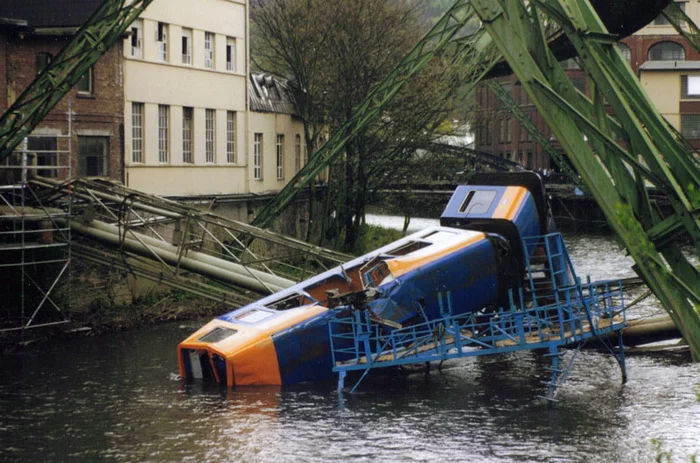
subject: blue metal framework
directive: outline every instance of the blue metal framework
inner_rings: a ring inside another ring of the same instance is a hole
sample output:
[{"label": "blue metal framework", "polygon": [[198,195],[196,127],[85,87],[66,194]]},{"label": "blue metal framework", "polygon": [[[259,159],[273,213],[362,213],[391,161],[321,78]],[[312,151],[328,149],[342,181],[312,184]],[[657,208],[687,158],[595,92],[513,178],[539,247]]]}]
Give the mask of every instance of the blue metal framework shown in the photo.
[{"label": "blue metal framework", "polygon": [[[350,316],[331,318],[329,325],[334,371],[339,373],[339,390],[343,389],[347,371],[362,371],[362,375],[352,388],[352,393],[371,369],[446,360],[457,358],[499,354],[523,350],[546,349],[552,359],[551,380],[546,382],[548,389],[546,399],[553,400],[557,389],[565,380],[575,355],[563,370],[559,364],[559,348],[579,345],[594,337],[602,338],[618,333],[627,325],[620,281],[582,282],[576,277],[560,233],[524,239],[524,248],[541,245],[546,254],[533,257],[528,265],[529,289],[534,293],[528,296],[522,287],[517,294],[510,293],[510,307],[493,312],[455,313],[450,293],[438,294],[442,317],[399,329],[392,329],[373,317],[369,311],[354,311]],[[619,356],[608,346],[620,365],[625,380],[624,354],[620,343]],[[536,259],[540,261],[540,267],[535,266]]]}]

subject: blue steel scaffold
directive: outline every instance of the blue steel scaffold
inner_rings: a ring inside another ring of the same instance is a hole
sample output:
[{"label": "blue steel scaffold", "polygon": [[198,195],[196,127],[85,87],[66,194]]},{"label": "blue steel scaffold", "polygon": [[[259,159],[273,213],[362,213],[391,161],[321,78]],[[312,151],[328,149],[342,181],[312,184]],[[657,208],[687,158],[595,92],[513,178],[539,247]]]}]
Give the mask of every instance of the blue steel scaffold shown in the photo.
[{"label": "blue steel scaffold", "polygon": [[[550,381],[544,381],[548,389],[545,399],[553,402],[558,389],[566,379],[580,347],[589,339],[597,337],[615,358],[621,369],[623,382],[627,380],[621,330],[627,325],[621,282],[612,280],[582,283],[576,276],[561,235],[555,233],[523,239],[523,249],[543,248],[546,255],[534,255],[526,264],[528,287],[519,289],[517,294],[510,293],[510,307],[492,312],[455,314],[450,292],[438,293],[442,317],[410,326],[393,329],[375,319],[369,311],[354,310],[350,316],[339,316],[329,321],[334,370],[339,374],[338,390],[343,390],[347,372],[362,371],[361,375],[349,392],[354,392],[371,369],[448,360],[458,358],[500,354],[514,351],[544,349],[552,360]],[[561,347],[577,347],[567,365],[560,365],[560,351]],[[606,340],[616,333],[619,350],[615,352]]]}]

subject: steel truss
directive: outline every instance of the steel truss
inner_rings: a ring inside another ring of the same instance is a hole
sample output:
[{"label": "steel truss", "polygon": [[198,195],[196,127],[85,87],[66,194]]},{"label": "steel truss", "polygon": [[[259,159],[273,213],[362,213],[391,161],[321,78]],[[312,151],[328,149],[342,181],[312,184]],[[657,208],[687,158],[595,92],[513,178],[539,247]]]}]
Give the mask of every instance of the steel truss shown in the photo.
[{"label": "steel truss", "polygon": [[[377,117],[403,84],[433,57],[443,52],[452,44],[457,44],[454,64],[463,66],[470,71],[466,87],[471,90],[494,66],[494,59],[503,57],[548,124],[567,157],[585,185],[599,204],[612,228],[635,261],[635,271],[642,277],[662,303],[680,330],[696,360],[700,360],[700,274],[677,246],[676,239],[682,235],[690,236],[697,254],[700,247],[700,168],[686,144],[659,114],[615,46],[617,37],[610,35],[588,0],[458,0],[430,32],[359,107],[346,126],[337,131],[281,193],[260,214],[253,223],[267,226],[302,187],[308,184],[336,156],[342,152],[345,143]],[[548,46],[549,39],[558,32],[565,35],[577,53],[594,96],[592,101],[574,87]],[[648,195],[649,186],[664,194],[675,212],[663,218]],[[698,46],[698,30],[688,18],[669,7],[665,13],[673,22],[685,21],[690,25],[684,35]],[[460,36],[460,31],[477,16],[482,25],[474,32]]]},{"label": "steel truss", "polygon": [[[39,197],[31,182],[38,172],[55,177],[71,175],[72,110],[69,101],[68,120],[68,133],[61,135],[33,135],[33,138],[51,138],[57,141],[56,150],[44,151],[29,150],[26,138],[20,151],[15,151],[2,165],[2,169],[7,175],[0,189],[0,272],[3,276],[3,312],[0,324],[0,332],[24,330],[61,324],[69,322],[69,312],[71,304],[71,236],[70,223],[73,195],[67,194],[62,209],[53,208]],[[38,155],[52,161],[48,163],[38,163]]]},{"label": "steel truss", "polygon": [[0,118],[0,162],[6,158],[70,90],[90,68],[113,44],[122,39],[124,33],[132,22],[140,15],[153,0],[106,0],[94,13],[50,63],[36,78]]},{"label": "steel truss", "polygon": [[497,64],[501,57],[496,48],[490,41],[484,28],[476,28],[476,32],[464,34],[464,29],[478,20],[473,8],[468,0],[458,0],[446,13],[433,28],[359,106],[346,124],[336,131],[320,149],[310,157],[309,161],[282,190],[278,195],[259,212],[252,224],[261,227],[268,227],[275,218],[293,199],[297,193],[312,183],[315,179],[331,161],[344,152],[345,144],[371,125],[408,81],[419,72],[428,62],[437,57],[450,55],[452,66],[462,69],[463,83],[461,90],[466,94]]},{"label": "steel truss", "polygon": [[547,137],[527,115],[522,110],[512,97],[502,86],[497,80],[492,79],[487,82],[488,87],[515,118],[518,122],[521,128],[525,129],[536,143],[540,145],[548,156],[555,162],[562,172],[576,184],[580,185],[581,183],[576,173],[564,159],[563,154],[558,151]]},{"label": "steel truss", "polygon": [[[635,269],[659,298],[681,331],[695,358],[700,360],[700,275],[682,252],[674,239],[685,233],[692,239],[697,253],[700,248],[700,222],[698,218],[700,170],[697,162],[654,107],[615,46],[615,38],[610,35],[588,1],[550,0],[525,3],[518,0],[489,1],[476,0],[472,3],[487,30],[558,140],[567,156],[600,206],[612,228],[635,261]],[[594,95],[593,102],[576,90],[552,55],[540,31],[544,20],[556,23],[564,32],[576,50]],[[647,195],[649,185],[664,193],[676,213],[663,219]],[[624,146],[615,142],[615,134],[625,141]]]},{"label": "steel truss", "polygon": [[63,198],[70,194],[74,200],[74,217],[71,226],[73,231],[107,245],[105,249],[98,249],[93,246],[75,245],[75,253],[83,258],[130,272],[136,277],[151,280],[235,307],[250,302],[259,295],[274,293],[310,276],[350,260],[350,256],[321,248],[278,234],[257,228],[179,203],[126,188],[111,182],[79,179],[63,182],[41,178],[33,181],[45,202],[60,204]]}]

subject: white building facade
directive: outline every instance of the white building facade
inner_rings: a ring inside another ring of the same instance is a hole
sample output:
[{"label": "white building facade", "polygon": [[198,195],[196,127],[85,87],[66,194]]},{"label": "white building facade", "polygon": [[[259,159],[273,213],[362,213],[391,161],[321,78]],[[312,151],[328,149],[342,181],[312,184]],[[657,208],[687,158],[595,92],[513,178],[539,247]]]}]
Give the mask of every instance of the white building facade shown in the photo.
[{"label": "white building facade", "polygon": [[190,196],[245,193],[249,192],[247,147],[248,101],[248,6],[246,0],[157,0],[133,23],[124,44],[124,92],[125,96],[124,139],[124,179],[127,186],[145,192],[166,196]]}]

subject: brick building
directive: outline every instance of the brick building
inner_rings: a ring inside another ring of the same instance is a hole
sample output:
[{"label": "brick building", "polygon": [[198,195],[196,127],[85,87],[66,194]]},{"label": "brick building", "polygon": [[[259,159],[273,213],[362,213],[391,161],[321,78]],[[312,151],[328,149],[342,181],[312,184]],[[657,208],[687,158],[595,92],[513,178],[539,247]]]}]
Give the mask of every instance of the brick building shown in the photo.
[{"label": "brick building", "polygon": [[[108,51],[34,130],[28,140],[29,150],[36,150],[39,165],[68,165],[68,151],[73,175],[108,178],[121,181],[123,177],[123,132],[124,98],[122,45],[120,41]],[[77,29],[100,4],[100,0],[79,0],[61,3],[60,9],[51,1],[28,2],[23,0],[4,0],[0,6],[0,82],[0,112],[7,109],[69,40]],[[69,173],[64,170],[47,169],[39,172],[43,175],[64,177]],[[61,138],[69,133],[68,113],[69,103],[72,111],[72,138]],[[51,154],[53,150],[62,154]]]},{"label": "brick building", "polygon": [[[663,17],[659,17],[639,31],[618,43],[618,47],[628,62],[657,108],[670,124],[684,135],[694,147],[700,148],[700,53],[681,37]],[[494,94],[484,85],[480,85],[475,92],[476,104],[475,145],[476,149],[520,163],[527,169],[547,169],[553,167],[548,156],[501,104]],[[545,135],[551,138],[551,131],[526,94],[521,88],[514,76],[497,78],[504,88]],[[565,71],[576,88],[589,95],[584,71],[579,68],[574,59],[563,62]],[[700,0],[676,1],[697,24],[700,19]]]}]

